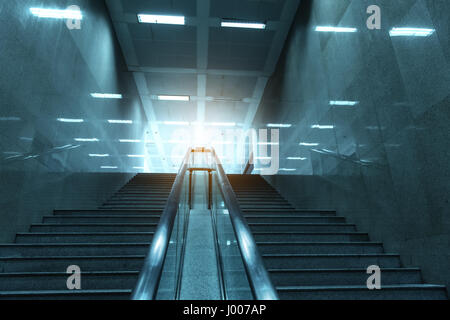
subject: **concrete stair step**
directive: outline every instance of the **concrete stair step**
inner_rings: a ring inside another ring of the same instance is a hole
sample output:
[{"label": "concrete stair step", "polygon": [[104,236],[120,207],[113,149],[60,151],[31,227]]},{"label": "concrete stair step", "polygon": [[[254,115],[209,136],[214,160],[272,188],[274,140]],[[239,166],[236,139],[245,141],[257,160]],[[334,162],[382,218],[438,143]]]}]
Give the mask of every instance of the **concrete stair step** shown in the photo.
[{"label": "concrete stair step", "polygon": [[400,257],[396,254],[340,254],[333,253],[329,254],[263,254],[263,259],[267,268],[272,269],[321,269],[325,268],[329,269],[346,268],[366,268],[371,265],[377,265],[381,268],[397,268],[401,267]]},{"label": "concrete stair step", "polygon": [[154,223],[158,223],[160,220],[160,215],[105,215],[80,215],[50,216],[46,216],[42,219],[44,223],[57,224],[92,223]]},{"label": "concrete stair step", "polygon": [[122,255],[120,256],[53,256],[31,257],[6,257],[0,258],[0,273],[9,273],[32,272],[40,271],[41,272],[62,272],[66,270],[69,265],[78,265],[83,272],[96,271],[118,271],[141,270],[143,266],[145,255],[138,255],[134,256],[128,255]]},{"label": "concrete stair step", "polygon": [[251,230],[255,232],[288,232],[286,231],[295,232],[316,232],[314,231],[323,232],[355,232],[356,230],[355,225],[342,223],[338,224],[328,223],[248,223]]},{"label": "concrete stair step", "polygon": [[102,243],[85,243],[79,244],[57,243],[50,244],[16,244],[0,245],[0,257],[22,257],[45,256],[100,256],[123,255],[144,255],[148,253],[150,245],[150,243],[110,243],[106,244]]},{"label": "concrete stair step", "polygon": [[148,224],[142,223],[83,223],[85,224],[80,223],[75,224],[33,224],[30,229],[30,233],[48,233],[52,232],[61,233],[65,233],[69,232],[76,233],[88,233],[111,232],[155,232],[157,227],[157,223],[150,223]]},{"label": "concrete stair step", "polygon": [[261,215],[272,215],[283,214],[283,215],[287,214],[291,214],[297,216],[310,216],[314,215],[321,216],[336,216],[336,212],[335,211],[327,210],[307,210],[285,209],[281,209],[277,210],[269,209],[254,209],[250,208],[244,209],[241,208],[243,212],[244,216]]},{"label": "concrete stair step", "polygon": [[286,214],[270,215],[249,215],[245,217],[248,223],[264,223],[268,224],[273,223],[345,223],[345,218],[341,217],[316,216],[299,216],[291,214]]},{"label": "concrete stair step", "polygon": [[254,239],[258,242],[284,242],[289,241],[293,242],[298,241],[308,241],[315,242],[313,241],[324,242],[357,241],[369,241],[369,237],[367,233],[347,232],[281,232],[274,233],[270,232],[253,232]]},{"label": "concrete stair step", "polygon": [[16,243],[21,244],[32,244],[55,243],[118,243],[123,242],[127,243],[140,242],[146,242],[151,243],[154,233],[150,232],[143,233],[119,232],[115,232],[113,233],[19,233],[16,237]]},{"label": "concrete stair step", "polygon": [[[0,274],[0,291],[20,291],[43,290],[67,290],[67,280],[70,275],[64,272],[53,273],[43,272],[32,272],[28,273],[8,273]],[[97,272],[81,272],[81,285],[82,289],[87,290],[126,289],[133,289],[138,279],[139,271],[119,271]]]},{"label": "concrete stair step", "polygon": [[[359,269],[273,269],[269,269],[271,278],[275,286],[326,286],[365,285],[370,275],[367,274],[367,269],[363,268]],[[413,284],[422,283],[421,271],[417,268],[385,268],[381,270],[381,281],[382,285],[404,284]]]},{"label": "concrete stair step", "polygon": [[119,210],[123,209],[128,210],[142,209],[149,210],[163,210],[165,206],[163,205],[137,205],[139,204],[133,205],[122,205],[119,204],[115,205],[104,205],[98,208],[101,209],[112,209]]},{"label": "concrete stair step", "polygon": [[134,210],[106,210],[95,209],[91,210],[54,210],[54,216],[69,216],[73,215],[78,216],[99,216],[103,215],[110,216],[114,215],[125,216],[129,215],[133,216],[142,215],[146,216],[151,215],[161,215],[162,210],[140,210],[142,209]]},{"label": "concrete stair step", "polygon": [[17,291],[13,292],[5,291],[0,291],[0,300],[130,300],[131,296],[132,290],[69,290],[56,290],[45,291],[41,290],[31,291]]},{"label": "concrete stair step", "polygon": [[444,286],[417,284],[415,285],[390,285],[382,286],[382,290],[368,290],[366,286],[336,286],[332,287],[326,286],[297,287],[293,286],[289,287],[277,287],[280,299],[291,300],[447,300],[448,298]]},{"label": "concrete stair step", "polygon": [[261,253],[262,254],[333,254],[353,254],[382,253],[385,252],[381,243],[365,242],[284,242],[256,242]]}]

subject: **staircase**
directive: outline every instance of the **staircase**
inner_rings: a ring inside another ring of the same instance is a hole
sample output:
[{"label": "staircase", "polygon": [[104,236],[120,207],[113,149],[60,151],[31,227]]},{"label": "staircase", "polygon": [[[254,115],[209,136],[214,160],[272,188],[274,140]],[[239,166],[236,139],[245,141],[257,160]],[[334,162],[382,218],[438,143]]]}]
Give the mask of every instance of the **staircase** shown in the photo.
[{"label": "staircase", "polygon": [[[0,299],[129,299],[131,292],[135,285],[161,214],[176,176],[169,174],[140,174],[134,178],[99,208],[92,210],[55,210],[53,215],[44,217],[43,223],[32,225],[28,233],[17,233],[15,243],[0,245]],[[65,272],[70,265],[78,265],[81,269],[81,290],[67,290],[66,281],[70,275]]]},{"label": "staircase", "polygon": [[[297,210],[260,176],[254,175],[228,175],[229,179],[238,199],[242,210],[256,241],[268,271],[281,299],[293,299],[297,300],[312,299],[448,299],[445,286],[423,284],[420,269],[402,267],[399,255],[384,252],[383,244],[370,241],[368,234],[357,232],[355,225],[347,224],[345,218],[337,216],[335,211],[313,210]],[[378,265],[381,269],[381,290],[367,290],[366,281],[370,275],[365,272],[370,265]]]}]

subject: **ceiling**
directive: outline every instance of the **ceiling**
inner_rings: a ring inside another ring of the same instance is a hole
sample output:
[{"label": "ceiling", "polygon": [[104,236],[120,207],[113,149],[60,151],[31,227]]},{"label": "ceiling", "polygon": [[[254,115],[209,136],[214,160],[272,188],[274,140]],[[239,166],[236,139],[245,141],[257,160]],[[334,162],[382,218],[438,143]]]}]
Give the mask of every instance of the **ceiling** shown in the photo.
[{"label": "ceiling", "polygon": [[[148,141],[148,152],[163,159],[167,156],[174,153],[177,143],[182,143],[186,136],[195,131],[192,126],[205,125],[211,127],[217,126],[221,130],[227,129],[226,123],[232,123],[231,129],[240,127],[246,129],[250,127],[257,111],[269,78],[273,73],[299,4],[299,0],[105,0],[129,71],[133,74],[151,131]],[[186,25],[139,24],[137,17],[139,13],[171,15],[181,15],[186,17]],[[266,22],[267,26],[265,30],[222,28],[220,24],[223,18],[250,21]],[[156,95],[186,95],[191,97],[189,102],[159,101]]]}]

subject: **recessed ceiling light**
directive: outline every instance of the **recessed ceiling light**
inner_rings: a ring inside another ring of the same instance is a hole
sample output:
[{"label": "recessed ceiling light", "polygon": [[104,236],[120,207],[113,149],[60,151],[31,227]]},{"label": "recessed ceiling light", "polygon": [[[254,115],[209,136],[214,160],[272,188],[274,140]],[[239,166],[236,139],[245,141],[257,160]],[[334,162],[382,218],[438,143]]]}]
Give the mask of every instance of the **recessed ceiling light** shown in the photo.
[{"label": "recessed ceiling light", "polygon": [[83,18],[81,11],[77,10],[68,10],[70,9],[63,10],[55,9],[35,8],[30,8],[30,12],[35,16],[42,18],[66,19],[77,20],[82,20]]},{"label": "recessed ceiling light", "polygon": [[132,158],[145,158],[145,155],[127,155],[127,157]]},{"label": "recessed ceiling light", "polygon": [[99,139],[95,138],[75,138],[75,141],[80,142],[99,142]]},{"label": "recessed ceiling light", "polygon": [[259,142],[258,145],[279,145],[279,143],[271,142]]},{"label": "recessed ceiling light", "polygon": [[161,15],[143,14],[138,14],[138,19],[139,23],[143,23],[162,24],[183,25],[185,25],[185,17],[183,16]]},{"label": "recessed ceiling light", "polygon": [[316,124],[318,125],[312,125],[311,128],[316,129],[334,129],[334,126],[332,125],[320,125]]},{"label": "recessed ceiling light", "polygon": [[107,121],[111,124],[133,124],[133,121],[131,120],[109,120]]},{"label": "recessed ceiling light", "polygon": [[319,146],[319,143],[312,143],[302,142],[298,145],[303,146]]},{"label": "recessed ceiling light", "polygon": [[101,166],[101,169],[118,169],[118,167],[116,166]]},{"label": "recessed ceiling light", "polygon": [[123,98],[122,94],[103,93],[91,93],[91,95],[93,98],[102,99],[121,99]]},{"label": "recessed ceiling light", "polygon": [[287,160],[298,160],[303,161],[308,159],[304,157],[303,157],[288,157]]},{"label": "recessed ceiling light", "polygon": [[226,19],[221,22],[221,27],[238,28],[257,29],[263,30],[267,27],[265,23],[257,22],[240,21],[234,20],[226,20]]},{"label": "recessed ceiling light", "polygon": [[170,95],[159,95],[158,98],[158,100],[163,101],[186,101],[184,102],[190,101],[190,96],[186,96]]},{"label": "recessed ceiling light", "polygon": [[62,118],[58,118],[57,121],[67,123],[82,123],[85,121],[82,119],[70,119]]},{"label": "recessed ceiling light", "polygon": [[352,33],[357,32],[357,28],[340,27],[326,26],[317,26],[315,30],[315,31],[320,32],[329,32],[346,33]]},{"label": "recessed ceiling light", "polygon": [[435,31],[435,29],[419,28],[398,28],[394,27],[389,33],[391,37],[402,36],[407,36],[426,37],[432,35]]},{"label": "recessed ceiling light", "polygon": [[339,106],[354,106],[358,104],[360,102],[356,101],[330,101],[330,105]]},{"label": "recessed ceiling light", "polygon": [[297,169],[292,169],[288,168],[290,169],[286,168],[283,168],[279,169],[279,171],[290,172],[297,171]]},{"label": "recessed ceiling light", "polygon": [[274,128],[288,128],[292,127],[292,124],[268,124],[267,127]]},{"label": "recessed ceiling light", "polygon": [[22,119],[18,117],[0,117],[0,121],[21,121]]},{"label": "recessed ceiling light", "polygon": [[119,142],[122,143],[141,143],[141,140],[125,139],[120,139]]},{"label": "recessed ceiling light", "polygon": [[89,154],[89,157],[99,157],[101,158],[108,157],[111,155],[107,154]]}]

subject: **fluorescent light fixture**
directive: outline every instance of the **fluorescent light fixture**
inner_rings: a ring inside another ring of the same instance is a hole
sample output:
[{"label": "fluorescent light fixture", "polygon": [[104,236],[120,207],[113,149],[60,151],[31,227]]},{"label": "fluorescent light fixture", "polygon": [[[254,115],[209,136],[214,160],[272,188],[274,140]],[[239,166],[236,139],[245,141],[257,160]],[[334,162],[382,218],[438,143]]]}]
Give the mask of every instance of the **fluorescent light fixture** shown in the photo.
[{"label": "fluorescent light fixture", "polygon": [[145,170],[145,167],[133,167],[133,169],[140,170]]},{"label": "fluorescent light fixture", "polygon": [[311,128],[316,129],[334,129],[334,126],[332,125],[312,125]]},{"label": "fluorescent light fixture", "polygon": [[292,124],[268,124],[267,127],[272,128],[288,128],[292,127]]},{"label": "fluorescent light fixture", "polygon": [[283,168],[279,169],[279,171],[290,172],[297,171],[297,169],[290,169],[286,168]]},{"label": "fluorescent light fixture", "polygon": [[164,121],[163,124],[166,125],[171,125],[184,126],[188,126],[189,124],[189,122],[177,121]]},{"label": "fluorescent light fixture", "polygon": [[0,121],[21,121],[22,119],[18,117],[0,117]]},{"label": "fluorescent light fixture", "polygon": [[82,20],[83,18],[81,11],[77,10],[68,10],[70,9],[63,10],[55,9],[35,8],[30,8],[30,12],[35,16],[42,18],[64,19],[77,20]]},{"label": "fluorescent light fixture", "polygon": [[266,29],[266,25],[265,23],[257,22],[239,21],[229,20],[223,20],[221,23],[221,27],[237,28],[256,29],[262,30]]},{"label": "fluorescent light fixture", "polygon": [[395,28],[391,29],[389,33],[391,37],[402,36],[426,37],[432,35],[435,31],[435,29],[419,28],[399,28],[393,27]]},{"label": "fluorescent light fixture", "polygon": [[145,155],[127,155],[127,157],[132,158],[145,158]]},{"label": "fluorescent light fixture", "polygon": [[111,156],[108,154],[89,154],[89,157],[97,157],[102,158]]},{"label": "fluorescent light fixture", "polygon": [[141,143],[141,140],[125,139],[120,139],[119,142],[122,143]]},{"label": "fluorescent light fixture", "polygon": [[326,26],[317,26],[315,30],[315,31],[320,32],[329,32],[346,33],[352,33],[357,32],[357,28],[340,27]]},{"label": "fluorescent light fixture", "polygon": [[62,118],[58,118],[57,121],[67,123],[82,123],[85,121],[82,119],[70,119]]},{"label": "fluorescent light fixture", "polygon": [[308,159],[304,157],[303,157],[288,157],[287,160],[297,160],[304,161]]},{"label": "fluorescent light fixture", "polygon": [[186,96],[170,95],[158,95],[158,100],[163,101],[182,101],[186,102],[190,101],[190,96]]},{"label": "fluorescent light fixture", "polygon": [[121,99],[123,98],[122,94],[103,93],[91,93],[91,95],[93,98],[102,99]]},{"label": "fluorescent light fixture", "polygon": [[185,17],[183,16],[161,15],[145,14],[138,14],[138,19],[139,23],[143,23],[162,24],[183,25],[185,25]]},{"label": "fluorescent light fixture", "polygon": [[354,106],[358,104],[360,102],[356,101],[330,101],[330,105],[339,106]]},{"label": "fluorescent light fixture", "polygon": [[302,142],[298,145],[303,146],[319,146],[319,143],[312,143]]},{"label": "fluorescent light fixture", "polygon": [[99,139],[95,138],[75,138],[74,140],[78,142],[99,142]]},{"label": "fluorescent light fixture", "polygon": [[109,120],[107,121],[111,124],[133,124],[133,121],[131,120]]},{"label": "fluorescent light fixture", "polygon": [[258,145],[279,145],[279,143],[271,142],[259,142]]},{"label": "fluorescent light fixture", "polygon": [[118,169],[118,167],[116,166],[101,166],[101,169]]}]

